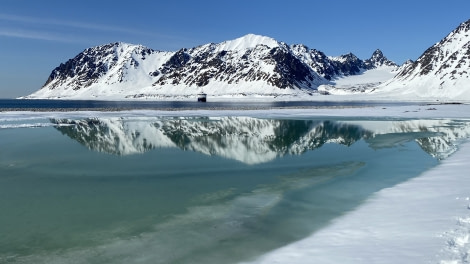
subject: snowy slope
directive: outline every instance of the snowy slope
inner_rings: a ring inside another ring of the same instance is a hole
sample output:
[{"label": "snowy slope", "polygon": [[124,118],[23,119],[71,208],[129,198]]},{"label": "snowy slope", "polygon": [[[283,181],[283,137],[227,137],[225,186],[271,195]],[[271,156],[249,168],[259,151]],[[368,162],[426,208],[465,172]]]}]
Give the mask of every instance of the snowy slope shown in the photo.
[{"label": "snowy slope", "polygon": [[406,64],[397,74],[395,78],[377,88],[376,95],[384,94],[386,96],[392,95],[398,98],[419,99],[425,99],[429,98],[438,99],[449,99],[470,100],[470,19],[460,25],[446,37],[426,50],[415,62]]}]

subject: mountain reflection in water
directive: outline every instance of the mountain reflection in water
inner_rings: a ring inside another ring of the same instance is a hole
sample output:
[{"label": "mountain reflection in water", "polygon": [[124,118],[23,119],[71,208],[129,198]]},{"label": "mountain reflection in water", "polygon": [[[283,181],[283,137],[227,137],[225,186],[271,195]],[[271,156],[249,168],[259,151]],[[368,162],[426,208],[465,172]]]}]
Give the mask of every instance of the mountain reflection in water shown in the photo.
[{"label": "mountain reflection in water", "polygon": [[445,158],[456,151],[456,141],[470,136],[470,127],[469,123],[450,120],[415,120],[383,121],[363,120],[359,121],[323,120],[285,120],[263,119],[247,117],[233,117],[211,118],[206,117],[176,118],[117,118],[89,118],[77,120],[71,119],[51,119],[57,130],[82,144],[92,150],[118,155],[128,155],[141,153],[158,148],[176,148],[229,158],[248,164],[256,164],[268,162],[285,155],[298,155],[319,148],[327,143],[334,143],[349,146],[360,140],[364,140],[371,148],[376,149],[391,147],[411,141],[416,141],[422,149],[432,156],[441,159]]}]

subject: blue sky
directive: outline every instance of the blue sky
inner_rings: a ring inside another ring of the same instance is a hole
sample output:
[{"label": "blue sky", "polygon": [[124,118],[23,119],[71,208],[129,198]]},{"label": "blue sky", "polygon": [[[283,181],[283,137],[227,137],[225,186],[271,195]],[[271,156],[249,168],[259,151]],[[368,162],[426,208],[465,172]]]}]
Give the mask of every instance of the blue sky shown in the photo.
[{"label": "blue sky", "polygon": [[362,59],[368,59],[375,49],[380,48],[388,58],[400,64],[409,59],[416,59],[429,47],[444,37],[462,22],[470,19],[470,0],[425,0],[419,1],[407,0],[379,1],[375,0],[285,1],[242,0],[234,1],[213,0],[187,1],[124,1],[120,0],[106,1],[54,1],[1,0],[0,5],[0,98],[13,98],[34,92],[42,86],[53,69],[88,47],[119,41],[143,45],[153,49],[173,51],[184,47],[188,48],[212,42],[216,43],[237,38],[249,33],[265,35],[290,44],[301,43],[324,52],[331,57],[351,52]]}]

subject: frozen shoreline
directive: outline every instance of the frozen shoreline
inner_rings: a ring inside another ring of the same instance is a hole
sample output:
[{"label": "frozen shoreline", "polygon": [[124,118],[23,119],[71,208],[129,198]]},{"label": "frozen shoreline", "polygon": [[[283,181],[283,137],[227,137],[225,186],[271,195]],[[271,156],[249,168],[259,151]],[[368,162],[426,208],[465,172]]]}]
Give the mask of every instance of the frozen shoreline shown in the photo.
[{"label": "frozen shoreline", "polygon": [[330,225],[307,238],[264,255],[251,263],[440,263],[444,264],[459,263],[468,263],[470,250],[470,189],[470,179],[468,175],[468,158],[470,154],[470,143],[464,143],[458,152],[435,168],[424,173],[420,176],[391,188],[382,190],[377,193],[364,204],[352,212],[334,220]]},{"label": "frozen shoreline", "polygon": [[470,104],[411,104],[409,105],[387,105],[365,106],[352,107],[348,106],[344,107],[337,106],[329,107],[301,107],[285,108],[241,109],[237,108],[217,109],[140,109],[135,110],[129,109],[79,109],[75,110],[69,109],[41,109],[40,111],[20,110],[6,110],[0,111],[0,118],[43,117],[47,118],[51,117],[72,116],[139,116],[139,117],[152,116],[242,116],[279,118],[286,117],[296,117],[300,118],[317,117],[366,117],[371,118],[375,117],[382,118],[457,118],[470,119]]}]

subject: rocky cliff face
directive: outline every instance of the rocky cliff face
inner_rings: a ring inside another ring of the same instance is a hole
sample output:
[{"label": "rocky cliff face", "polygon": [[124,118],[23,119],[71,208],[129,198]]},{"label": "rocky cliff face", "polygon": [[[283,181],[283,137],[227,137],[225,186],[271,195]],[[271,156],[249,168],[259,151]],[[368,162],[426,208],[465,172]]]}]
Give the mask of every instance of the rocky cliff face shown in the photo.
[{"label": "rocky cliff face", "polygon": [[140,45],[133,45],[120,42],[89,48],[53,70],[42,89],[30,96],[32,98],[90,98],[109,97],[126,98],[149,97],[160,95],[183,95],[193,94],[203,89],[211,94],[250,93],[265,94],[288,93],[299,89],[314,94],[318,85],[328,83],[333,77],[358,74],[362,71],[385,65],[393,64],[378,49],[369,60],[361,60],[351,53],[338,57],[328,57],[322,52],[303,45],[288,45],[268,37],[249,34],[237,39],[216,44],[212,43],[188,49],[181,49],[176,52],[163,52],[150,49]]}]

